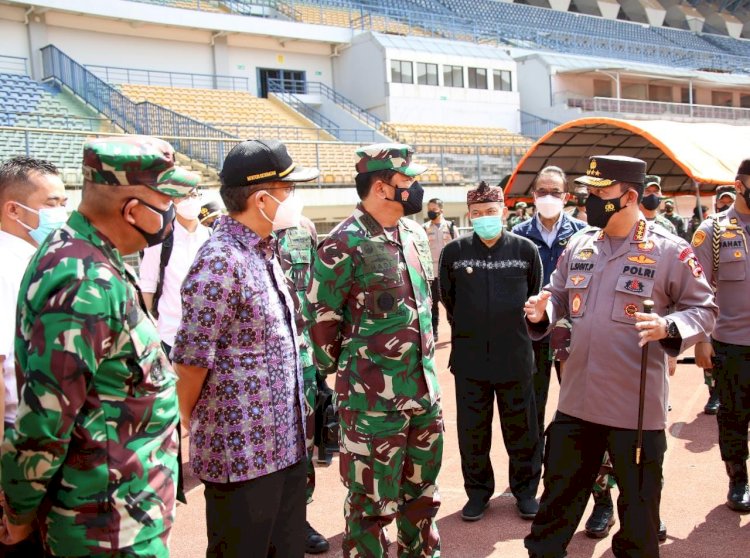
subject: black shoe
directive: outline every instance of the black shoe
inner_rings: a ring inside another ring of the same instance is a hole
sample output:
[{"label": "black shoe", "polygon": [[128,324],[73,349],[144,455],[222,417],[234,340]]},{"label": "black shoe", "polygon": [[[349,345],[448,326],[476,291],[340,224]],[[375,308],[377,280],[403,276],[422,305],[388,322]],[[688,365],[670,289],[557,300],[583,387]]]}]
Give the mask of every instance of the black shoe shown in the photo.
[{"label": "black shoe", "polygon": [[720,404],[720,401],[717,393],[715,389],[710,389],[710,396],[704,408],[704,413],[708,415],[717,415]]},{"label": "black shoe", "polygon": [[478,499],[470,499],[465,505],[462,510],[461,516],[464,521],[478,521],[484,516],[484,512],[489,506],[489,502],[484,502]]},{"label": "black shoe", "polygon": [[725,466],[730,479],[729,484],[729,491],[727,497],[727,506],[734,511],[745,513],[750,511],[750,487],[748,483],[747,463],[743,462],[726,462]]},{"label": "black shoe", "polygon": [[588,537],[599,539],[607,537],[611,528],[615,524],[613,505],[609,490],[594,495],[595,503],[592,513],[585,525],[585,533]]},{"label": "black shoe", "polygon": [[306,536],[305,553],[310,554],[319,554],[328,551],[330,546],[328,541],[307,522],[306,523]]},{"label": "black shoe", "polygon": [[531,520],[535,518],[537,514],[539,509],[539,505],[538,501],[534,498],[525,498],[517,501],[516,505],[519,514],[521,518]]}]

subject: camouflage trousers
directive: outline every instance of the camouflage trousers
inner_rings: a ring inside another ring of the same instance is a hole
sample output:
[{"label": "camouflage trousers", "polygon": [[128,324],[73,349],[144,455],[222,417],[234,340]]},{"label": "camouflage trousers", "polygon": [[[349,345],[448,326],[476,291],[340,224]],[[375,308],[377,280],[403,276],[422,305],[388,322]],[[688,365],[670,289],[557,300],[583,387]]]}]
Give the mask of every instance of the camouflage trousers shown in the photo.
[{"label": "camouflage trousers", "polygon": [[609,454],[606,450],[604,453],[603,460],[596,478],[592,492],[596,493],[600,493],[610,489],[616,485],[616,481],[613,474],[614,469]]},{"label": "camouflage trousers", "polygon": [[340,409],[340,473],[343,484],[349,489],[344,508],[346,525],[342,544],[344,557],[382,557],[388,555],[388,542],[384,528],[395,519],[397,527],[398,556],[403,558],[440,557],[440,540],[435,519],[440,503],[436,481],[441,465],[443,445],[443,421],[440,406],[435,405],[429,409],[416,409],[392,412],[374,412]]},{"label": "camouflage trousers", "polygon": [[313,462],[315,429],[315,407],[318,388],[317,389],[316,367],[313,365],[303,369],[303,375],[305,406],[305,417],[306,439],[307,461],[306,500],[308,504],[312,501],[315,485],[315,471]]}]

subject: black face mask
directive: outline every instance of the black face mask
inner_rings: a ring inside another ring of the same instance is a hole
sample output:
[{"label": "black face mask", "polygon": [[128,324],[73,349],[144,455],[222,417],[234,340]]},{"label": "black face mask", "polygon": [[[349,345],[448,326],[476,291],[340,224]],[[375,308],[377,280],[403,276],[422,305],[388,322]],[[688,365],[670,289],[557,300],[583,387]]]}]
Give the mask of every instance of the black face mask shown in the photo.
[{"label": "black face mask", "polygon": [[716,208],[716,212],[719,213],[726,211],[730,206],[728,205],[725,205],[721,206],[717,206]]},{"label": "black face mask", "polygon": [[392,184],[388,185],[395,187],[395,199],[385,198],[391,201],[401,204],[404,210],[404,216],[415,214],[421,211],[423,199],[424,191],[418,181],[413,182],[409,188],[399,188]]},{"label": "black face mask", "polygon": [[133,198],[153,211],[157,214],[161,216],[162,222],[161,228],[156,233],[150,233],[145,231],[137,225],[131,225],[143,236],[147,243],[147,246],[152,246],[160,244],[173,233],[173,223],[175,219],[176,211],[174,203],[171,203],[168,209],[164,210],[159,209],[138,198]]},{"label": "black face mask", "polygon": [[576,194],[576,205],[579,207],[584,207],[588,198],[588,195],[582,195]]},{"label": "black face mask", "polygon": [[603,199],[593,195],[589,196],[586,202],[587,221],[589,225],[604,229],[613,215],[623,209],[620,201],[623,195],[610,199]]},{"label": "black face mask", "polygon": [[749,209],[750,207],[750,189],[746,186],[744,191],[742,195]]},{"label": "black face mask", "polygon": [[433,220],[437,219],[439,215],[439,213],[438,212],[429,210],[427,213],[428,219]]},{"label": "black face mask", "polygon": [[652,211],[657,209],[661,201],[661,197],[657,194],[644,195],[641,202],[643,206],[646,210]]}]

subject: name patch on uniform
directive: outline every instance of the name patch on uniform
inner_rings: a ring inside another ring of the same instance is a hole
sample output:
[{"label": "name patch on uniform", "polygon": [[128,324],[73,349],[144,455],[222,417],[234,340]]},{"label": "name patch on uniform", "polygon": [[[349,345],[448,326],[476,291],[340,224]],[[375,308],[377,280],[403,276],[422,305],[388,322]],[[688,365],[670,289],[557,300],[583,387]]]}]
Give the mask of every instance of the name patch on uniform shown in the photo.
[{"label": "name patch on uniform", "polygon": [[594,264],[590,263],[572,262],[570,265],[570,271],[590,271],[594,268]]},{"label": "name patch on uniform", "polygon": [[653,265],[657,261],[642,254],[639,254],[635,256],[628,256],[627,259],[632,262],[643,265]]},{"label": "name patch on uniform", "polygon": [[634,265],[625,265],[622,272],[624,274],[636,275],[642,277],[649,278],[653,278],[655,270],[641,267]]},{"label": "name patch on uniform", "polygon": [[726,240],[721,242],[721,246],[724,247],[729,247],[733,248],[738,247],[743,247],[744,242],[740,239],[741,240]]}]

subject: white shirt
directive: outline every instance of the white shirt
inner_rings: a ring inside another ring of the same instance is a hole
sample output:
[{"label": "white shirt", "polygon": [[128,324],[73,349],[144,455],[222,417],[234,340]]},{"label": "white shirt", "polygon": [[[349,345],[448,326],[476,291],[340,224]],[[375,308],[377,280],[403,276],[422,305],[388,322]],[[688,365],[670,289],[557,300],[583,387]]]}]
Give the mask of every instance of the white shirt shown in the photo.
[{"label": "white shirt", "polygon": [[0,231],[0,290],[0,306],[3,310],[0,314],[0,355],[5,357],[3,365],[3,374],[5,385],[5,410],[4,421],[10,423],[15,423],[18,403],[17,387],[14,358],[14,349],[18,295],[23,276],[30,260],[36,251],[36,247],[22,239],[3,231]]},{"label": "white shirt", "polygon": [[538,213],[535,217],[537,227],[543,239],[547,246],[551,248],[556,240],[562,221],[562,211],[557,220],[551,229],[547,229],[542,222]]},{"label": "white shirt", "polygon": [[[157,327],[161,340],[169,346],[173,346],[176,334],[182,318],[181,291],[182,284],[195,258],[200,247],[210,236],[210,229],[200,224],[192,234],[175,219],[173,247],[170,258],[165,269],[162,293],[158,302],[158,311],[159,315]],[[162,245],[156,245],[145,249],[139,272],[140,276],[139,285],[142,291],[146,293],[155,293],[158,281]]]}]

